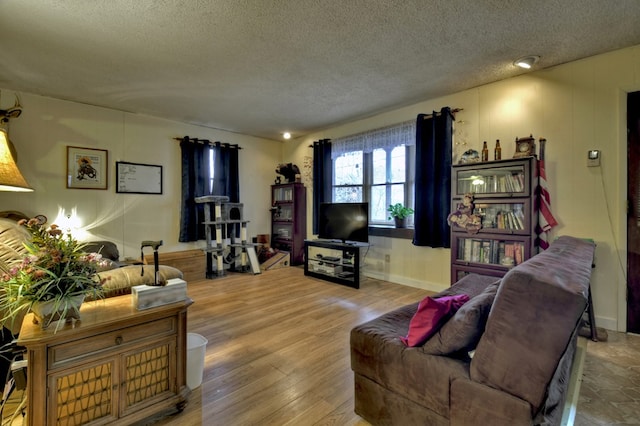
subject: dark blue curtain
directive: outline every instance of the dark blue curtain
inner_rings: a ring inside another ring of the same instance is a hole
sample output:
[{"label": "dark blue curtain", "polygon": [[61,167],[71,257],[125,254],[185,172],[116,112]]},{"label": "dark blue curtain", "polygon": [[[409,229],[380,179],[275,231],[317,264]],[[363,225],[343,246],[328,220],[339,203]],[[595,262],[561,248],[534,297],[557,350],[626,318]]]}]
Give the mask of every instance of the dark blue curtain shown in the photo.
[{"label": "dark blue curtain", "polygon": [[240,203],[239,186],[238,149],[237,145],[233,145],[217,143],[212,147],[214,158],[213,195],[221,195],[228,196],[231,203]]},{"label": "dark blue curtain", "polygon": [[[204,226],[200,224],[204,219],[204,205],[195,203],[195,198],[207,195],[223,195],[228,196],[231,202],[239,202],[239,184],[238,149],[237,145],[222,144],[218,142],[212,144],[207,140],[192,139],[186,136],[181,140],[182,178],[181,220],[179,242],[187,242],[205,239],[205,233]],[[213,149],[214,176],[210,176],[210,154]]]},{"label": "dark blue curtain", "polygon": [[180,143],[181,151],[182,173],[181,223],[180,230],[179,241],[183,242],[196,241],[205,238],[204,231],[204,227],[199,224],[199,219],[204,217],[203,206],[195,203],[194,198],[210,194],[209,187],[210,178],[209,173],[209,152],[210,148],[207,144],[192,142],[186,135]]},{"label": "dark blue curtain", "polygon": [[445,107],[438,113],[434,111],[432,115],[418,114],[416,128],[416,158],[415,191],[414,235],[413,244],[417,246],[441,247],[450,248],[449,226],[446,220],[450,210],[450,197],[452,150],[452,130],[453,116],[449,107]]},{"label": "dark blue curtain", "polygon": [[331,143],[330,139],[323,139],[313,143],[313,211],[312,230],[313,234],[318,234],[318,217],[319,207],[322,202],[332,202],[332,197],[333,169],[331,155]]}]

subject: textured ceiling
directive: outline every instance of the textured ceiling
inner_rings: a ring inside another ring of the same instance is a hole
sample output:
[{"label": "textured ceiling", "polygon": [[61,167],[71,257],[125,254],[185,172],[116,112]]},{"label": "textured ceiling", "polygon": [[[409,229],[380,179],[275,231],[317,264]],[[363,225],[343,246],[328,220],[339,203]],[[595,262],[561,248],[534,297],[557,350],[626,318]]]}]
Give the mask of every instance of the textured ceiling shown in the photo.
[{"label": "textured ceiling", "polygon": [[640,0],[489,0],[481,1],[459,0],[440,1],[414,0],[108,0],[0,0],[0,88],[9,89],[159,117],[278,140],[282,132],[289,129],[295,137],[335,125],[520,74],[511,64],[515,58],[531,54],[540,55],[539,69],[640,43]]}]

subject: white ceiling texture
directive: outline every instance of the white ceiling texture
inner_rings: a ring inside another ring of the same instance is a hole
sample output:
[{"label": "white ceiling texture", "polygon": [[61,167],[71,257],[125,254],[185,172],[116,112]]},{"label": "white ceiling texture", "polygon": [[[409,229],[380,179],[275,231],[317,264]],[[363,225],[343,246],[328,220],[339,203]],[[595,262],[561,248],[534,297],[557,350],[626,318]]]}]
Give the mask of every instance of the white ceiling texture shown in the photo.
[{"label": "white ceiling texture", "polygon": [[292,132],[294,137],[450,93],[511,77],[523,72],[511,63],[520,56],[540,55],[536,70],[640,43],[640,0],[623,0],[217,0],[0,0],[0,88],[41,95],[278,140],[286,129]]}]

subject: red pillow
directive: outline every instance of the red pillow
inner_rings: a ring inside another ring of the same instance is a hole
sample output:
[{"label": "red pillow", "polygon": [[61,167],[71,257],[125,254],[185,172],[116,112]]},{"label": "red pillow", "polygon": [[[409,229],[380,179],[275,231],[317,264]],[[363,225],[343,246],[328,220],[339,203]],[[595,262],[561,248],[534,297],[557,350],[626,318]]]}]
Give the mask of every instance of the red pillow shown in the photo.
[{"label": "red pillow", "polygon": [[428,340],[446,321],[451,316],[465,303],[469,300],[469,296],[464,294],[448,296],[435,299],[431,297],[427,297],[420,302],[417,310],[410,322],[409,329],[407,336],[400,338],[406,345],[412,347],[419,346]]}]

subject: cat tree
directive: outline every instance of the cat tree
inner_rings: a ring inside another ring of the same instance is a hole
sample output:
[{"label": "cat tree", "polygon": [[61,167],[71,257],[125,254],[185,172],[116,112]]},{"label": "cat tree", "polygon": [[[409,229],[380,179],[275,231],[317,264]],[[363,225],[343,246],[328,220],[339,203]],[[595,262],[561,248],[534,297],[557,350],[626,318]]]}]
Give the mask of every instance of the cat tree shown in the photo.
[{"label": "cat tree", "polygon": [[260,267],[255,250],[255,244],[247,242],[247,221],[243,219],[243,203],[229,203],[229,196],[211,196],[196,197],[194,202],[204,205],[204,219],[202,223],[205,227],[206,248],[204,250],[206,254],[206,278],[210,279],[224,276],[226,270],[241,272],[251,272],[255,274],[260,273]]}]

